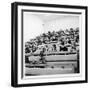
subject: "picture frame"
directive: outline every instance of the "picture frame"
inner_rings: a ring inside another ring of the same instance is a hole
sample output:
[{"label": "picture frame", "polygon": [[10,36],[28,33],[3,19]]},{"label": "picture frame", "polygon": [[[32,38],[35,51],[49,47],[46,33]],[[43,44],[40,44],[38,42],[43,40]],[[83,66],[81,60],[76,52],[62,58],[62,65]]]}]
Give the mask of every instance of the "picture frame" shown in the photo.
[{"label": "picture frame", "polygon": [[[33,3],[23,2],[15,2],[11,4],[11,86],[15,87],[34,86],[49,85],[68,84],[83,83],[87,83],[88,81],[88,60],[87,55],[88,57],[88,50],[87,52],[88,47],[87,42],[88,44],[88,8],[89,7],[85,6],[63,5],[55,4]],[[70,49],[68,48],[66,47],[70,47]],[[68,41],[68,46],[67,44]]]}]

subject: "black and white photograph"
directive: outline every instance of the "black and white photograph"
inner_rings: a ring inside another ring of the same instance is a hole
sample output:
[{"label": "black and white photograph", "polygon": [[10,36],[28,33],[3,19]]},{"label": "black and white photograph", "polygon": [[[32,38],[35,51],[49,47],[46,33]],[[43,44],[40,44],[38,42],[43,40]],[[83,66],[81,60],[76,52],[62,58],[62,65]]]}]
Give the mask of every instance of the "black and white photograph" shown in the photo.
[{"label": "black and white photograph", "polygon": [[12,27],[13,31],[13,41],[12,48],[13,46],[13,51],[15,50],[13,57],[15,54],[15,59],[13,58],[12,65],[12,70],[16,72],[12,73],[12,78],[14,78],[14,82],[12,79],[13,85],[14,86],[22,86],[43,85],[71,83],[76,83],[87,82],[87,7],[83,6],[73,6],[65,5],[45,4],[25,3],[24,3],[17,2],[12,4],[12,22],[14,23]]},{"label": "black and white photograph", "polygon": [[80,69],[79,64],[80,60],[79,59],[80,48],[79,47],[79,28],[80,30],[79,23],[79,16],[76,16],[65,13],[66,14],[60,13],[56,14],[50,13],[39,13],[39,12],[35,14],[33,12],[32,14],[29,12],[24,12],[23,15],[24,20],[23,24],[24,28],[24,41],[25,53],[24,51],[25,59],[24,57],[25,63],[25,76],[29,76],[44,75],[61,74],[79,73],[80,72],[79,69]]}]

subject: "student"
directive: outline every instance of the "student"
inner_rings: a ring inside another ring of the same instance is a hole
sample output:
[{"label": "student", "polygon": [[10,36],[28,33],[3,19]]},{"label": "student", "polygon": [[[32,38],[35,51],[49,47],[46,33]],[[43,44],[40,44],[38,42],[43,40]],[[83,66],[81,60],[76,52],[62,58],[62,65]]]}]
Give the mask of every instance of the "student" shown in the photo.
[{"label": "student", "polygon": [[45,53],[44,49],[43,47],[40,53],[40,55],[41,59],[40,57],[40,61],[42,64],[46,64],[46,61],[44,55],[44,51]]},{"label": "student", "polygon": [[54,46],[54,51],[58,51],[56,49],[56,45],[54,43],[53,48]]}]

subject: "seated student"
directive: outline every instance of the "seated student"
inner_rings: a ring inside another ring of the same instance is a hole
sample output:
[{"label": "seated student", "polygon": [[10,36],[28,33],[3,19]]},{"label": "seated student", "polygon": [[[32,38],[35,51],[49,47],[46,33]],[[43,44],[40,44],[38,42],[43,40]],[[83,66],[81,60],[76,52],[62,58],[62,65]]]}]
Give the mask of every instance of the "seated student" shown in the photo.
[{"label": "seated student", "polygon": [[53,45],[54,51],[58,51],[56,49],[56,45],[55,44]]},{"label": "seated student", "polygon": [[60,46],[60,51],[68,51],[68,49],[65,45],[64,47]]},{"label": "seated student", "polygon": [[57,52],[59,52],[60,42],[57,42],[56,46]]},{"label": "seated student", "polygon": [[65,45],[65,42],[63,41],[61,41],[60,51],[68,51],[68,49]]},{"label": "seated student", "polygon": [[69,38],[68,43],[71,44],[71,40]]},{"label": "seated student", "polygon": [[30,53],[31,52],[29,48],[27,46],[25,49],[25,53]]}]

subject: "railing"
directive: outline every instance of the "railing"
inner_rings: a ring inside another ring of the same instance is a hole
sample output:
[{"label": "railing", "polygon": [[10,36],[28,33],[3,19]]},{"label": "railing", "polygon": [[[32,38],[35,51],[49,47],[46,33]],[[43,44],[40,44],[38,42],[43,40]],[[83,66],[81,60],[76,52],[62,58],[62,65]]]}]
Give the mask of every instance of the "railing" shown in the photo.
[{"label": "railing", "polygon": [[[71,54],[71,52],[67,53],[62,52],[64,53],[59,52],[61,53],[57,52],[53,52],[55,53],[46,53],[48,54],[44,53],[43,56],[44,56],[57,55],[66,55],[77,54],[76,52],[72,52]],[[36,54],[32,53],[34,54],[27,53],[29,54],[25,54],[25,56],[40,56],[40,54]]]}]

